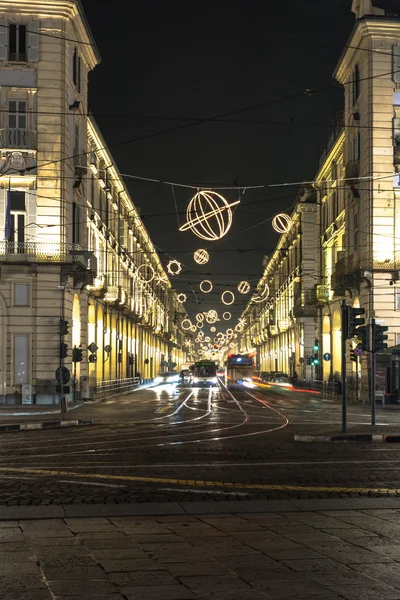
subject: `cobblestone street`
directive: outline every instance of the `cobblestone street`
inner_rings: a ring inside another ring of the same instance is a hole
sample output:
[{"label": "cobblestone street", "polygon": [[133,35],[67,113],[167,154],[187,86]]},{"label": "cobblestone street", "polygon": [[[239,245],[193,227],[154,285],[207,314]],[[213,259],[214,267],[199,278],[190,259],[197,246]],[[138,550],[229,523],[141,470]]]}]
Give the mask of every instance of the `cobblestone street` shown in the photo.
[{"label": "cobblestone street", "polygon": [[86,598],[97,600],[189,600],[214,598],[224,600],[363,600],[367,599],[400,600],[400,510],[376,510],[321,511],[189,516],[183,515],[147,517],[95,518],[6,521],[0,522],[0,575],[2,600],[76,600]]}]

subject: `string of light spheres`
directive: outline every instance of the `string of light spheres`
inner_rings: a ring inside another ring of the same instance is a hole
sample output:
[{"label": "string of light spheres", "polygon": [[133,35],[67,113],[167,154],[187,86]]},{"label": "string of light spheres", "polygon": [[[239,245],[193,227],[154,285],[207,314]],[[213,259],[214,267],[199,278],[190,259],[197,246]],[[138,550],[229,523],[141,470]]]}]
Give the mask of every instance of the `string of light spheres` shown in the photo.
[{"label": "string of light spheres", "polygon": [[275,231],[282,234],[287,233],[290,229],[292,225],[292,218],[288,215],[284,213],[280,213],[274,217],[272,221],[272,226]]},{"label": "string of light spheres", "polygon": [[207,250],[203,249],[199,249],[194,252],[194,259],[196,263],[202,265],[208,263],[209,259],[209,254]]}]

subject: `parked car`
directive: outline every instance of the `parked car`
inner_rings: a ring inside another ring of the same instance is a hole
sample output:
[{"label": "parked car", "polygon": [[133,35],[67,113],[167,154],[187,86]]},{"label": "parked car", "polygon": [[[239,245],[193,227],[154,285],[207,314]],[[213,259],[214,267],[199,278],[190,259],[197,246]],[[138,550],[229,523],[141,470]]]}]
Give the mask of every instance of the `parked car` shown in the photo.
[{"label": "parked car", "polygon": [[168,384],[173,383],[178,383],[180,378],[178,373],[175,371],[169,371],[160,373],[159,374],[155,379],[154,382],[159,384],[168,383]]}]

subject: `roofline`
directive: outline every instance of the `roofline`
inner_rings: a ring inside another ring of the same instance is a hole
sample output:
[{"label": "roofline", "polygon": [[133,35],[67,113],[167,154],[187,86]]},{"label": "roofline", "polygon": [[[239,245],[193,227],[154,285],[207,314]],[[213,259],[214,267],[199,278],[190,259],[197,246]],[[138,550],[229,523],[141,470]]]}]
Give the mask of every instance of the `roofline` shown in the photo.
[{"label": "roofline", "polygon": [[[350,49],[351,42],[360,24],[370,21],[380,22],[385,21],[385,22],[400,23],[400,18],[383,16],[371,15],[366,15],[361,18],[356,20],[353,26],[348,39],[347,43],[343,49],[334,69],[333,74],[333,78],[337,79],[336,75],[346,54]],[[358,48],[351,48],[355,53]]]},{"label": "roofline", "polygon": [[81,0],[73,0],[77,6],[77,7],[86,29],[87,29],[88,36],[93,46],[93,51],[95,55],[98,62],[100,63],[102,59],[92,31],[84,9]]}]

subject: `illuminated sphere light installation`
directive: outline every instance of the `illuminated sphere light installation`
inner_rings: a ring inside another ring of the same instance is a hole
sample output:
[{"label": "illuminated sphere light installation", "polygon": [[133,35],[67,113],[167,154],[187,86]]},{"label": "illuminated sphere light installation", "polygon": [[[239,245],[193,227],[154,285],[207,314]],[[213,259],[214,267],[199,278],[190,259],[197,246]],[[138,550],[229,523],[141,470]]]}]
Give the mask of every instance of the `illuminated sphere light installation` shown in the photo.
[{"label": "illuminated sphere light installation", "polygon": [[226,334],[228,337],[232,337],[234,333],[232,329],[230,327],[228,330],[227,328]]},{"label": "illuminated sphere light installation", "polygon": [[240,203],[240,200],[229,204],[227,200],[221,195],[216,192],[207,190],[208,191],[200,191],[192,198],[187,207],[186,214],[187,222],[178,230],[183,231],[190,230],[200,238],[209,241],[215,241],[224,237],[229,230],[232,224],[232,212],[231,207]]},{"label": "illuminated sphere light installation", "polygon": [[197,328],[201,329],[203,327],[204,323],[199,321],[197,323]]},{"label": "illuminated sphere light installation", "polygon": [[195,331],[196,333],[197,328],[196,330],[196,325],[191,325],[190,330],[190,331],[194,333]]},{"label": "illuminated sphere light installation", "polygon": [[232,315],[231,314],[231,313],[227,311],[228,312],[224,312],[222,316],[224,320],[230,320]]},{"label": "illuminated sphere light installation", "polygon": [[250,284],[246,281],[241,281],[239,284],[237,290],[238,288],[239,293],[244,294],[248,294],[251,288]]},{"label": "illuminated sphere light installation", "polygon": [[179,294],[178,294],[177,298],[178,302],[183,303],[187,301],[187,297],[186,294],[182,293],[181,293]]},{"label": "illuminated sphere light installation", "polygon": [[203,280],[200,284],[200,290],[204,293],[208,293],[212,291],[213,287],[212,283],[208,280]]},{"label": "illuminated sphere light installation", "polygon": [[155,272],[154,268],[150,265],[140,265],[137,269],[137,275],[138,277],[142,282],[149,283],[153,280],[155,276]]},{"label": "illuminated sphere light installation", "polygon": [[187,318],[182,321],[181,326],[183,330],[188,331],[191,329],[192,325],[191,321]]},{"label": "illuminated sphere light installation", "polygon": [[210,324],[211,324],[215,323],[218,319],[218,315],[217,311],[213,310],[209,310],[207,314],[206,315],[206,321]]},{"label": "illuminated sphere light installation", "polygon": [[290,216],[284,213],[279,213],[281,214],[276,215],[272,221],[272,226],[275,231],[282,234],[287,233],[290,229],[292,225],[292,220]]},{"label": "illuminated sphere light installation", "polygon": [[262,292],[256,296],[255,295],[252,299],[253,302],[259,303],[264,301],[268,299],[270,291],[269,288],[268,284],[265,284],[264,288]]},{"label": "illuminated sphere light installation", "polygon": [[196,263],[202,265],[208,263],[209,259],[209,254],[207,250],[203,249],[199,249],[194,252],[194,259]]},{"label": "illuminated sphere light installation", "polygon": [[216,332],[216,326],[215,328],[214,326],[210,328],[211,333],[212,332]]},{"label": "illuminated sphere light installation", "polygon": [[211,340],[212,339],[208,336],[204,338],[204,341],[207,343],[209,343]]},{"label": "illuminated sphere light installation", "polygon": [[172,260],[168,263],[167,267],[168,273],[173,276],[178,275],[179,275],[182,270],[182,266],[181,263],[176,260]]},{"label": "illuminated sphere light installation", "polygon": [[[235,301],[235,295],[229,290],[227,290],[223,292],[221,296],[221,301],[226,305],[232,305]],[[228,297],[229,299],[229,300],[227,299]]]},{"label": "illuminated sphere light installation", "polygon": [[197,313],[196,316],[196,321],[201,322],[203,322],[205,317],[203,313]]}]

